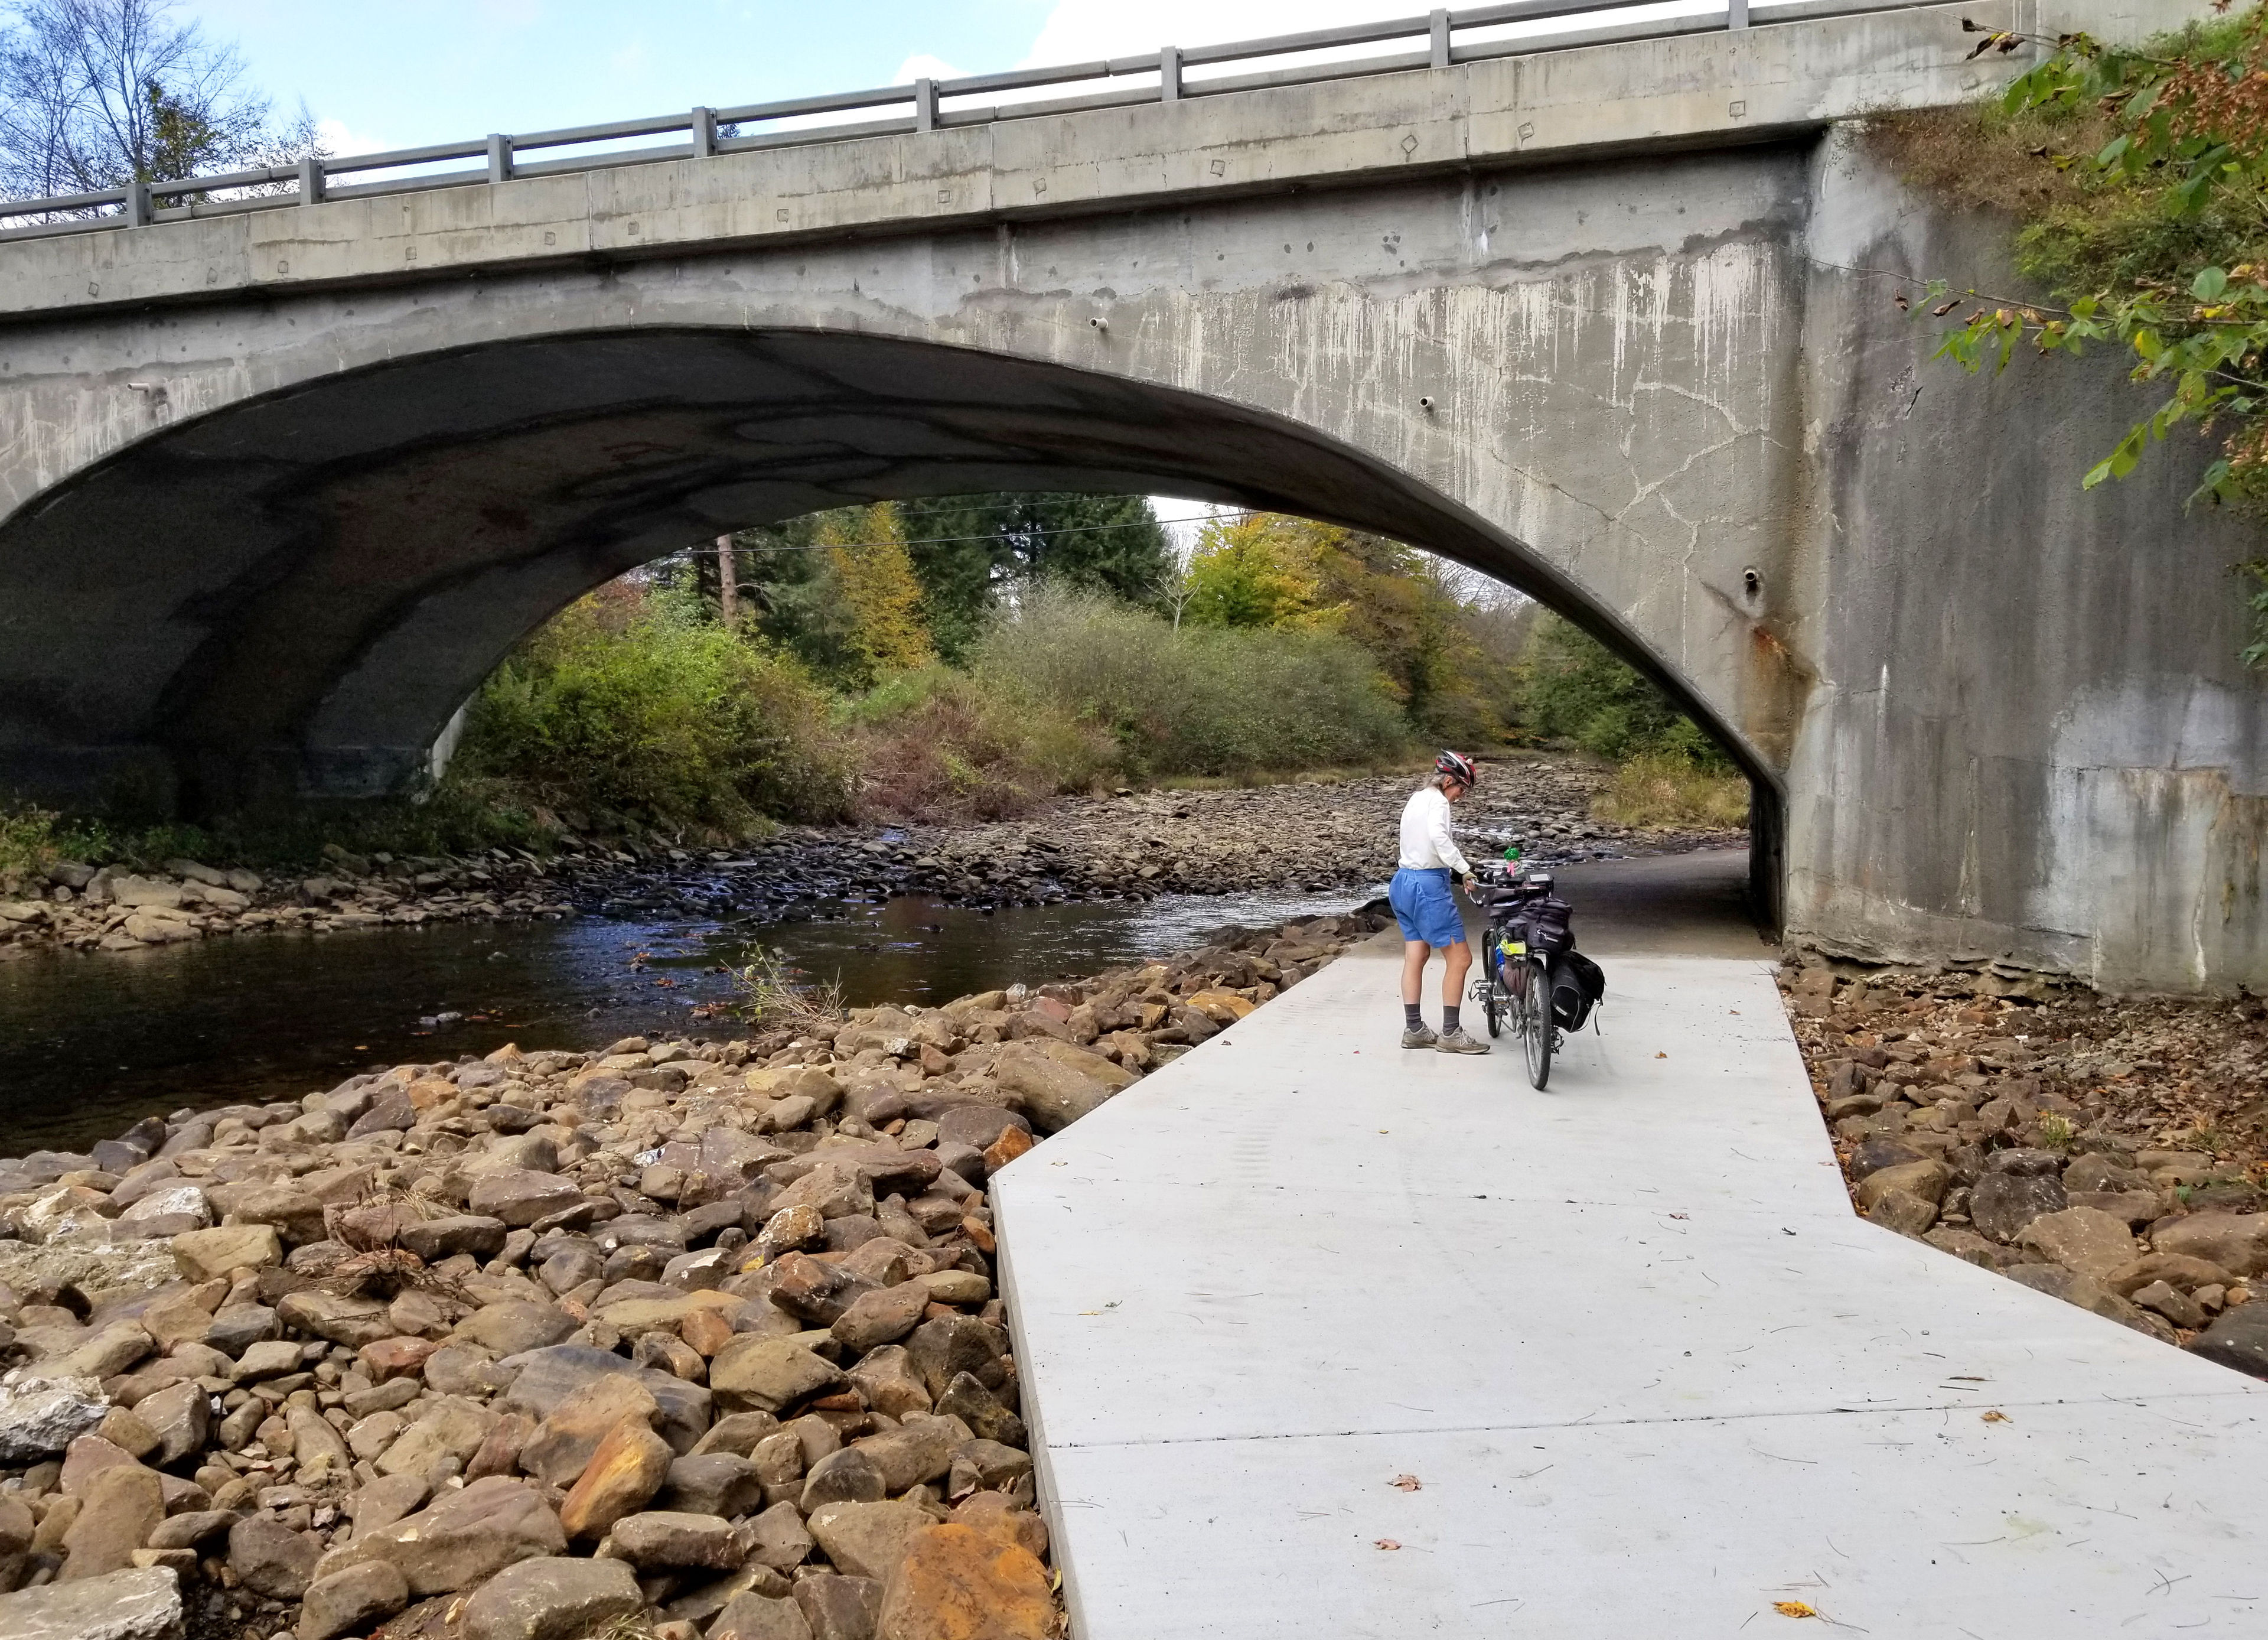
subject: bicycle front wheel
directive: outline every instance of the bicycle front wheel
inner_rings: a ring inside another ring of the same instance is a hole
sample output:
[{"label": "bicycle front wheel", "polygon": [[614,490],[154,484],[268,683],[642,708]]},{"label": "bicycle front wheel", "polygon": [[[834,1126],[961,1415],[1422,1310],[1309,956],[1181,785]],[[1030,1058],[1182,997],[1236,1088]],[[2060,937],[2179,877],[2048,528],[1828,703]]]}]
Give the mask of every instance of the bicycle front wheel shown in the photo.
[{"label": "bicycle front wheel", "polygon": [[1546,974],[1532,968],[1527,975],[1526,998],[1521,1025],[1526,1064],[1531,1085],[1538,1090],[1545,1090],[1549,1081],[1555,1032]]}]

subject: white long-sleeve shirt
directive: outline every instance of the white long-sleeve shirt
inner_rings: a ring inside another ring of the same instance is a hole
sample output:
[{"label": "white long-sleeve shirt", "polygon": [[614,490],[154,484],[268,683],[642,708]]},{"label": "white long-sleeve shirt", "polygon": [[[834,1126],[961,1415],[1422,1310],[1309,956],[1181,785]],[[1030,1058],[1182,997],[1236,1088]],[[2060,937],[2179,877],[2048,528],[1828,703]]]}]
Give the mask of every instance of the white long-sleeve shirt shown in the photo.
[{"label": "white long-sleeve shirt", "polygon": [[1430,784],[1415,793],[1406,804],[1400,821],[1400,867],[1421,870],[1447,868],[1461,876],[1471,875],[1471,868],[1454,842],[1451,832],[1449,800],[1439,787]]}]

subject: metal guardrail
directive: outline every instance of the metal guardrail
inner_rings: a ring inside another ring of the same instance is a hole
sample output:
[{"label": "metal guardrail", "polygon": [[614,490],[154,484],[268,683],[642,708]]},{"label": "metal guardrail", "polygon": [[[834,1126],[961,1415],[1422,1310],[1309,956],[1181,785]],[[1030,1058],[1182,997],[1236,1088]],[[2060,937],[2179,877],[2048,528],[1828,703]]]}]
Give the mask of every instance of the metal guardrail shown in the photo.
[{"label": "metal guardrail", "polygon": [[[1130,56],[726,107],[696,107],[686,113],[363,154],[303,159],[298,163],[0,204],[0,221],[38,217],[32,225],[0,230],[0,240],[63,235],[344,200],[880,136],[918,133],[1101,108],[1182,100],[1636,40],[1662,38],[1866,12],[1919,9],[1916,0],[1764,0],[1752,15],[1749,0],[1724,0],[1722,9],[1618,24],[1601,19],[1663,0],[1513,0],[1499,4],[1199,48],[1175,48]],[[1049,99],[968,107],[963,100],[992,94],[1152,76],[1155,83]],[[686,142],[531,159],[526,155],[681,133]],[[1566,30],[1461,42],[1458,34],[1513,25],[1567,22]],[[1410,49],[1353,59],[1312,60],[1314,54],[1404,41],[1421,42]],[[887,117],[837,124],[780,124],[878,109],[893,110]],[[1301,57],[1312,59],[1192,78],[1189,70]],[[411,174],[359,182],[344,180],[388,170]],[[482,162],[469,169],[423,169],[468,159]]]}]

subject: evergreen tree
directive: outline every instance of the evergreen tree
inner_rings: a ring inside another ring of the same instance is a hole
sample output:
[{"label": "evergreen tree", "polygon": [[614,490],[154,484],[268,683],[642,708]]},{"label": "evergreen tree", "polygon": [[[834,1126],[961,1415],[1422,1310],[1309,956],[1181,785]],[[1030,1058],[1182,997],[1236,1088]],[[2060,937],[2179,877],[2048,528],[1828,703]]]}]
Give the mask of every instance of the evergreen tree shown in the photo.
[{"label": "evergreen tree", "polygon": [[851,642],[860,659],[867,684],[932,662],[936,658],[923,611],[924,590],[915,573],[898,507],[886,501],[868,507],[822,515],[817,539],[828,558],[844,604],[853,619]]}]

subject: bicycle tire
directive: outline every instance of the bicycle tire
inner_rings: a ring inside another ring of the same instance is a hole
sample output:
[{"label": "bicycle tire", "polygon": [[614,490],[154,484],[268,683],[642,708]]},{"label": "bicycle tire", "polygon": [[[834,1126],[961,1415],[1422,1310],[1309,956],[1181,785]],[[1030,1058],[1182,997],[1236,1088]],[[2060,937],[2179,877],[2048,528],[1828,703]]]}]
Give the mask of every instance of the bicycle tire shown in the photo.
[{"label": "bicycle tire", "polygon": [[1527,1067],[1531,1085],[1539,1091],[1547,1089],[1556,1033],[1552,1018],[1547,976],[1531,969],[1521,1031]]},{"label": "bicycle tire", "polygon": [[1484,947],[1486,954],[1485,970],[1480,988],[1484,1021],[1489,1036],[1493,1040],[1500,1036],[1505,1013],[1506,994],[1502,972],[1502,954],[1491,932]]}]

